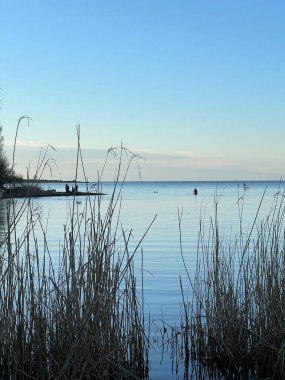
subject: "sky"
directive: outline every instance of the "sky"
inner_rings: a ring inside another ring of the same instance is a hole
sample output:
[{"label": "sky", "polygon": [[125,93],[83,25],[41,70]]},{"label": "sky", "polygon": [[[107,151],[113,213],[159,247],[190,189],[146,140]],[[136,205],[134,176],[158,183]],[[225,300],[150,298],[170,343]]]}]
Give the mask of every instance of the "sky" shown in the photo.
[{"label": "sky", "polygon": [[[94,181],[102,169],[108,148],[124,146],[142,158],[135,159],[128,176],[129,180],[277,180],[285,177],[285,0],[67,0],[0,0],[0,98],[1,102],[0,121],[3,131],[6,152],[11,160],[18,118],[28,115],[32,121],[22,120],[18,132],[15,158],[16,170],[24,175],[33,175],[40,155],[50,146],[45,157],[50,165],[46,165],[43,177],[50,179],[66,179],[75,177],[77,152],[77,126],[80,126],[80,143],[86,178]],[[110,155],[103,178],[113,180],[119,162]],[[78,177],[83,178],[83,168],[79,166]]]}]

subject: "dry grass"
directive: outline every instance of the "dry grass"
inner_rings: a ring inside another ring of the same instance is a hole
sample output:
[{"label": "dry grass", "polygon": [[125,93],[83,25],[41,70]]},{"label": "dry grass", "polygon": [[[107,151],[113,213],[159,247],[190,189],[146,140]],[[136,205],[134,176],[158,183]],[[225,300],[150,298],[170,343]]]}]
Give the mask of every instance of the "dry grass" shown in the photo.
[{"label": "dry grass", "polygon": [[[125,181],[126,172],[122,174],[119,168],[114,184],[113,193],[107,208],[102,207],[102,197],[92,198],[87,197],[83,213],[77,213],[75,198],[71,205],[69,224],[65,227],[56,262],[52,258],[45,229],[42,222],[40,210],[34,207],[32,198],[28,197],[17,203],[14,199],[6,200],[6,214],[5,231],[1,238],[0,275],[0,379],[148,379],[148,339],[145,334],[142,311],[143,299],[138,296],[133,260],[135,252],[129,252],[128,244],[130,236],[120,229],[118,220],[114,215],[120,204],[121,185],[119,181],[122,176]],[[124,153],[123,147],[119,153],[119,163]],[[79,165],[81,152],[79,148],[78,159]]]},{"label": "dry grass", "polygon": [[216,202],[216,214],[209,231],[205,230],[202,222],[199,235],[196,273],[195,278],[188,278],[193,294],[193,300],[187,301],[182,285],[183,304],[182,323],[181,331],[183,331],[181,342],[183,349],[183,355],[188,365],[187,358],[191,358],[192,362],[215,372],[217,368],[221,374],[236,378],[285,379],[285,240],[284,217],[285,211],[284,194],[277,193],[272,208],[268,216],[259,222],[256,215],[250,232],[245,236],[242,228],[243,198],[240,199],[241,224],[239,233],[232,237],[223,235],[218,222],[218,202]]}]

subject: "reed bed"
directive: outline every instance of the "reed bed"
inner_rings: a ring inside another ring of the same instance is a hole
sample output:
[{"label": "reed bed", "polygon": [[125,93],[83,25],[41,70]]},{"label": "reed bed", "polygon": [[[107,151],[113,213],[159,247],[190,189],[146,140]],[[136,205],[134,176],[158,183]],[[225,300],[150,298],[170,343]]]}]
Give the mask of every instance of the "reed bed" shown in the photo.
[{"label": "reed bed", "polygon": [[284,218],[285,212],[284,193],[277,192],[271,209],[266,218],[259,218],[258,213],[262,205],[262,200],[252,225],[247,234],[243,230],[242,216],[243,212],[243,197],[239,200],[240,220],[239,232],[228,236],[218,223],[218,201],[216,201],[216,211],[209,230],[201,222],[197,252],[197,265],[194,279],[188,274],[188,279],[193,297],[188,301],[185,286],[181,284],[183,303],[180,341],[187,374],[188,374],[189,358],[195,366],[208,369],[207,378],[211,378],[210,373],[215,373],[215,378],[283,379],[285,378],[285,237]]},{"label": "reed bed", "polygon": [[[100,196],[92,199],[87,196],[83,211],[78,212],[75,197],[71,203],[69,221],[64,229],[56,261],[49,247],[47,233],[41,214],[41,210],[35,207],[31,197],[16,202],[13,198],[9,200],[0,200],[6,204],[6,215],[5,230],[1,233],[0,275],[0,379],[148,379],[148,338],[145,334],[142,293],[138,295],[134,265],[134,255],[139,245],[133,252],[129,252],[129,236],[120,228],[119,217],[120,197],[122,185],[119,181],[119,169],[114,184],[113,192],[107,207]],[[119,155],[122,159],[122,150]]]}]

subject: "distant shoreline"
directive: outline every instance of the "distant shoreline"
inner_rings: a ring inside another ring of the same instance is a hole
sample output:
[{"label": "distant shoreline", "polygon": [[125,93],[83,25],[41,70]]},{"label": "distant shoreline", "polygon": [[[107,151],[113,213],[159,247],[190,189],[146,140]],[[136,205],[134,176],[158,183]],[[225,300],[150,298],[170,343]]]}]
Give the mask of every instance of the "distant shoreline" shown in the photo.
[{"label": "distant shoreline", "polygon": [[[129,180],[123,182],[130,183],[158,183],[171,182],[175,183],[179,182],[183,183],[187,182],[192,183],[209,183],[207,182],[216,183],[234,183],[232,182],[241,183],[273,182],[276,183],[284,183],[285,180],[281,179],[276,180],[268,179],[263,179],[257,180],[251,179],[247,180],[243,179],[223,180],[220,179],[216,180]],[[98,183],[98,180],[91,180],[87,181],[79,180],[62,180],[50,179],[52,180],[46,179],[21,179],[20,181],[16,180],[15,182],[21,182],[46,183],[83,183]],[[105,180],[99,182],[105,183],[114,182],[114,180]],[[117,181],[120,183],[121,181]]]},{"label": "distant shoreline", "polygon": [[[24,182],[42,183],[69,183],[67,182],[76,183],[86,183],[86,181],[76,180],[57,180],[39,179],[22,179],[19,181]],[[89,181],[87,182],[93,183],[96,181]]]},{"label": "distant shoreline", "polygon": [[15,198],[32,198],[53,197],[70,197],[91,196],[91,195],[95,196],[99,196],[106,195],[105,193],[99,192],[79,192],[75,193],[69,192],[71,193],[63,192],[53,192],[46,191],[42,192],[33,194],[27,194],[25,193],[12,195],[8,194],[4,194],[2,195],[2,199]]}]

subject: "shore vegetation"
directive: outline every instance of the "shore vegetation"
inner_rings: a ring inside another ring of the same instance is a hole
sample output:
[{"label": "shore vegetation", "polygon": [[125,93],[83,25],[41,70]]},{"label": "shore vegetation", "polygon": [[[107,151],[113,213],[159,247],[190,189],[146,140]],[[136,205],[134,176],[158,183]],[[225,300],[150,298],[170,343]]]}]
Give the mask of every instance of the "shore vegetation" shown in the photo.
[{"label": "shore vegetation", "polygon": [[[34,206],[32,197],[27,197],[20,202],[13,198],[1,200],[7,222],[3,223],[0,242],[0,334],[1,338],[0,359],[0,379],[78,379],[148,379],[148,339],[144,324],[143,307],[144,302],[142,293],[138,292],[137,281],[134,271],[134,256],[139,249],[140,241],[135,250],[130,251],[129,244],[130,234],[120,227],[119,212],[122,187],[127,175],[127,170],[133,159],[129,152],[126,172],[121,170],[121,162],[126,152],[122,146],[117,153],[119,168],[115,177],[113,191],[107,204],[100,195],[94,199],[86,195],[84,209],[79,212],[74,198],[71,202],[69,219],[64,228],[56,256],[49,246],[45,224],[41,216],[41,209]],[[80,149],[78,149],[76,174],[80,161]],[[41,173],[46,160],[38,168]],[[98,178],[98,187],[102,186]]]},{"label": "shore vegetation", "polygon": [[[285,213],[284,192],[277,192],[271,210],[265,218],[259,218],[258,212],[262,206],[262,199],[251,227],[245,232],[242,219],[244,197],[239,198],[240,225],[237,232],[230,236],[225,233],[223,227],[219,224],[218,211],[218,200],[215,201],[215,215],[208,230],[201,220],[197,251],[197,264],[195,278],[188,277],[188,284],[191,290],[191,299],[187,298],[186,285],[181,285],[183,299],[182,320],[180,341],[186,366],[191,362],[213,373],[213,378],[270,379],[285,379],[285,236],[284,219]],[[183,260],[185,260],[184,254],[182,249]]]}]

